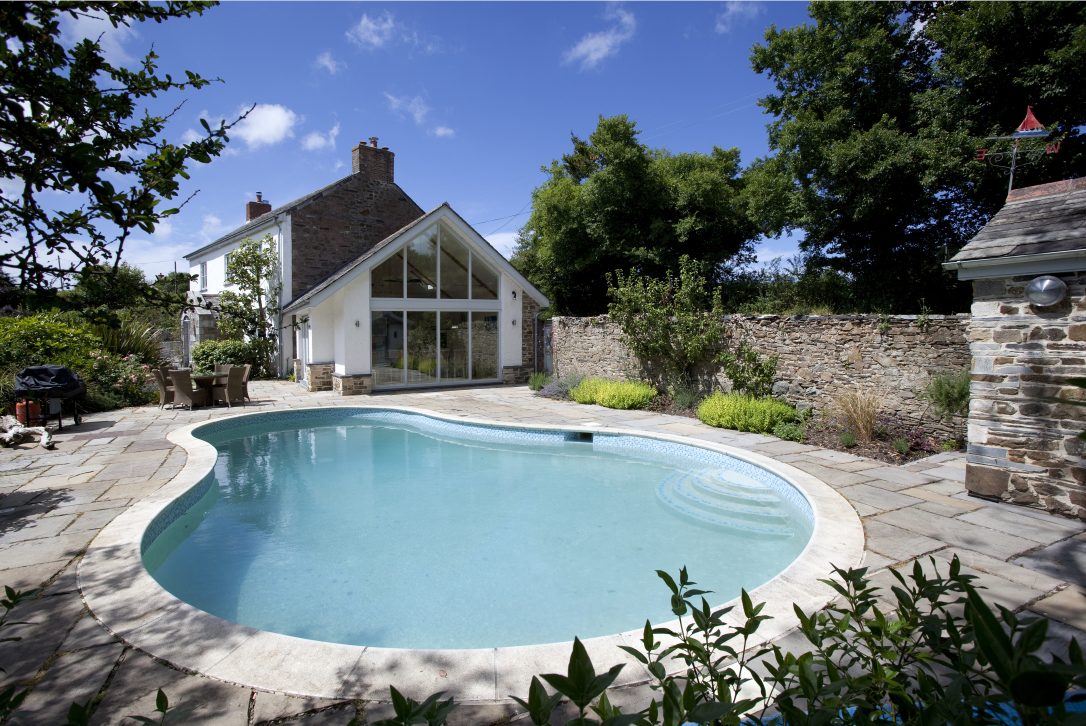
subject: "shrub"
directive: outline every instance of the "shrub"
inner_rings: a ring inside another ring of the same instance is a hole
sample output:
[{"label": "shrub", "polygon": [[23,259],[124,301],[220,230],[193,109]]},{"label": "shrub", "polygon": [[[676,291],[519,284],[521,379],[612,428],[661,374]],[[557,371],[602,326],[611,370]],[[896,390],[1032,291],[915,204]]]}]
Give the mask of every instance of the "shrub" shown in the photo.
[{"label": "shrub", "polygon": [[698,403],[700,398],[696,390],[686,387],[678,387],[671,394],[672,402],[679,408],[688,410],[695,408]]},{"label": "shrub", "polygon": [[88,366],[79,371],[87,386],[87,404],[89,408],[99,410],[109,410],[126,406],[141,405],[155,401],[156,391],[150,379],[150,369],[140,362],[139,358],[132,354],[124,357],[101,351],[92,354]]},{"label": "shrub", "polygon": [[723,311],[720,294],[709,294],[707,281],[696,261],[685,255],[679,258],[679,276],[670,273],[662,280],[645,277],[635,271],[608,273],[609,317],[622,329],[623,341],[657,383],[668,389],[689,385],[697,380],[703,368],[716,354],[724,340]]},{"label": "shrub", "polygon": [[892,443],[894,449],[902,456],[907,455],[912,448],[908,439],[903,437],[899,437],[894,439]]},{"label": "shrub", "polygon": [[843,431],[840,435],[840,441],[843,447],[848,448],[854,448],[857,444],[857,437],[852,431]]},{"label": "shrub", "polygon": [[539,396],[560,400],[571,400],[570,391],[579,385],[584,378],[582,374],[572,374],[553,380],[542,387],[538,393]]},{"label": "shrub", "polygon": [[732,383],[734,391],[759,398],[771,395],[778,360],[777,356],[761,357],[755,349],[742,341],[736,347],[734,352],[726,351],[719,356],[718,360],[727,376]]},{"label": "shrub", "polygon": [[217,364],[253,365],[255,370],[259,365],[259,354],[250,343],[245,341],[224,339],[203,341],[192,348],[192,361],[194,369],[198,372],[208,373],[213,371]]},{"label": "shrub", "polygon": [[19,317],[0,317],[0,368],[12,367],[19,369],[33,365],[56,364],[79,370],[86,369],[93,352],[101,348],[101,342],[86,324],[62,321],[52,313]]},{"label": "shrub", "polygon": [[834,400],[836,406],[843,417],[845,424],[856,436],[861,441],[870,441],[874,437],[876,424],[881,402],[876,394],[864,391],[857,387],[850,391],[840,394]]},{"label": "shrub", "polygon": [[597,403],[600,391],[607,381],[601,378],[585,378],[578,384],[569,390],[570,397],[576,402],[582,404],[592,404]]},{"label": "shrub", "polygon": [[799,442],[803,442],[806,437],[806,428],[804,424],[800,422],[789,422],[783,421],[778,423],[773,427],[772,434],[778,438],[785,440]]},{"label": "shrub", "polygon": [[939,418],[948,418],[967,415],[970,397],[970,386],[971,376],[969,371],[962,371],[954,373],[939,374],[932,376],[922,395],[932,406]]},{"label": "shrub", "polygon": [[637,382],[626,382],[608,381],[599,389],[596,403],[609,408],[626,410],[644,408],[657,394],[656,389],[648,384]]},{"label": "shrub", "polygon": [[529,376],[528,385],[531,391],[539,391],[552,380],[551,376],[543,372],[534,372]]},{"label": "shrub", "polygon": [[702,401],[697,411],[698,419],[711,426],[758,433],[771,433],[778,423],[796,420],[797,414],[792,406],[772,398],[758,398],[737,394],[725,394],[718,392]]}]

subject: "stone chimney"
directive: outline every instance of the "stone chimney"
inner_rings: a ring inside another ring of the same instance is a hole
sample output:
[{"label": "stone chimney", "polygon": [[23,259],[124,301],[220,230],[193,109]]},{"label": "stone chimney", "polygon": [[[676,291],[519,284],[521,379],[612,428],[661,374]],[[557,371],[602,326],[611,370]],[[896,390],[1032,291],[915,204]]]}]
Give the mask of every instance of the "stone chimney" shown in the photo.
[{"label": "stone chimney", "polygon": [[390,183],[394,181],[394,154],[386,147],[378,148],[378,137],[370,137],[368,143],[362,140],[352,151],[352,174],[363,174],[372,180],[384,181]]},{"label": "stone chimney", "polygon": [[246,222],[251,221],[264,214],[268,213],[273,209],[270,203],[263,200],[261,192],[256,192],[256,202],[251,201],[246,203]]}]

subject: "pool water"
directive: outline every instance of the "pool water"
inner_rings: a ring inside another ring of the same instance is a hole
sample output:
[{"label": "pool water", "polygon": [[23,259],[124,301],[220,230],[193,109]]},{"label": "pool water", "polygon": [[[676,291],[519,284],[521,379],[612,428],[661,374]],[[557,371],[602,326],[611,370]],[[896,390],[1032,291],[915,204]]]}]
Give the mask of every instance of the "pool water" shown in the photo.
[{"label": "pool water", "polygon": [[401,648],[482,648],[566,641],[620,632],[670,620],[669,594],[654,570],[676,572],[682,566],[721,603],[774,577],[802,551],[812,532],[810,505],[788,483],[765,470],[712,451],[632,436],[583,435],[464,425],[404,412],[325,410],[314,416],[274,414],[211,424],[194,433],[218,448],[218,462],[195,502],[167,509],[144,539],[144,563],[154,578],[175,596],[219,617],[263,630],[329,642]]}]

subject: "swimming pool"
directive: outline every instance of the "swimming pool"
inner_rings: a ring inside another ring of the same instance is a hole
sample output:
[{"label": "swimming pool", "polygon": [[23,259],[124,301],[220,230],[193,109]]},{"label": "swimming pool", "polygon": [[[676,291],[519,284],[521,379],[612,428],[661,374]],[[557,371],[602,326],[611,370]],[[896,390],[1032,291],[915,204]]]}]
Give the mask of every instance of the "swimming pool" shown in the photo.
[{"label": "swimming pool", "polygon": [[203,425],[193,433],[217,448],[215,468],[199,485],[157,517],[143,538],[143,560],[152,576],[176,597],[220,618],[262,630],[332,643],[399,648],[492,648],[567,641],[635,629],[648,618],[660,623],[672,617],[655,569],[674,572],[684,565],[723,601],[765,583],[792,562],[809,541],[814,521],[809,503],[789,482],[768,470],[720,452],[638,436],[486,426],[451,422],[397,410],[331,410],[255,415]]},{"label": "swimming pool", "polygon": [[[161,488],[130,505],[94,538],[78,565],[78,585],[93,617],[124,642],[176,668],[257,689],[318,698],[388,701],[390,683],[405,693],[423,695],[441,690],[461,701],[509,706],[511,693],[522,694],[533,675],[566,671],[571,643],[468,649],[408,649],[345,645],[293,637],[241,625],[210,614],[176,598],[151,577],[143,563],[143,545],[170,512],[186,508],[202,496],[200,489],[217,464],[216,448],[192,434],[208,424],[201,419],[170,430],[167,439],[184,450],[183,467]],[[484,396],[470,396],[467,404],[459,396],[387,396],[373,403],[407,413],[421,413],[451,422],[482,425],[529,426],[540,432],[573,430],[585,436],[636,435],[640,441],[687,444],[749,462],[783,477],[802,493],[813,511],[814,528],[807,546],[783,572],[750,592],[752,599],[765,603],[762,614],[770,617],[749,644],[752,648],[787,633],[797,625],[794,605],[810,613],[831,601],[835,593],[821,581],[834,566],[855,567],[863,562],[864,531],[853,507],[818,477],[751,449],[780,450],[785,442],[682,424],[667,432],[654,424],[666,421],[625,419],[623,425],[606,425],[574,408],[574,423],[555,427],[553,411],[501,397],[500,418],[481,418],[477,411],[488,410],[490,395]],[[643,621],[633,630],[583,640],[597,668],[626,664],[614,687],[640,684],[646,676],[643,667],[619,646],[637,646]],[[235,411],[210,411],[211,415],[240,420],[265,416],[269,413]],[[365,409],[353,400],[331,400],[321,401],[320,411],[337,406]],[[709,600],[714,607],[729,604],[728,598],[714,594]],[[667,621],[653,624],[676,629],[678,625],[669,612]],[[667,595],[656,582],[651,589],[659,598]]]}]

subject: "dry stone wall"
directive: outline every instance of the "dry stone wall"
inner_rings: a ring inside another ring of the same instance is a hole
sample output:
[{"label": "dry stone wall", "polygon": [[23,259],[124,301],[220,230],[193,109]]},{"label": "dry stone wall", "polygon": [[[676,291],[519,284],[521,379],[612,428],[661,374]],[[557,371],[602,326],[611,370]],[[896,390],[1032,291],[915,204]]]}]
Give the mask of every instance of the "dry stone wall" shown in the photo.
[{"label": "dry stone wall", "polygon": [[1086,273],[1059,275],[1069,285],[1067,298],[1053,307],[1032,307],[1025,298],[1025,285],[1032,277],[1004,278],[974,281],[973,320],[969,335],[974,361],[969,424],[969,442],[966,487],[975,494],[1048,509],[1056,512],[1086,520],[1086,470],[1083,466],[1083,442],[1077,435],[1086,428],[1086,407],[1068,401],[1084,402],[1086,392],[1070,383],[1071,378],[1086,376]]},{"label": "dry stone wall", "polygon": [[[896,414],[901,420],[932,422],[932,416],[918,396],[933,374],[964,371],[970,367],[970,352],[966,338],[969,316],[888,316],[866,315],[830,316],[735,316],[725,320],[735,342],[748,341],[760,354],[779,356],[774,393],[794,404],[824,409],[831,405],[834,397],[858,385],[881,396],[885,412]],[[553,321],[554,366],[556,375],[579,374],[612,377],[640,377],[641,365],[622,342],[621,330],[607,316],[591,318],[556,317]],[[941,424],[941,431],[948,436],[961,434],[960,423]],[[730,384],[720,371],[716,379],[725,390]]]}]

